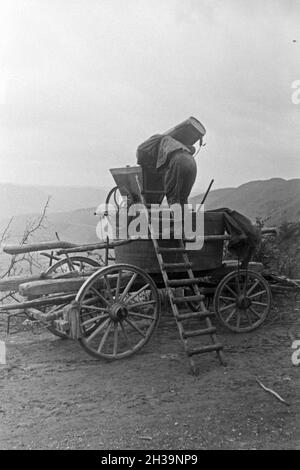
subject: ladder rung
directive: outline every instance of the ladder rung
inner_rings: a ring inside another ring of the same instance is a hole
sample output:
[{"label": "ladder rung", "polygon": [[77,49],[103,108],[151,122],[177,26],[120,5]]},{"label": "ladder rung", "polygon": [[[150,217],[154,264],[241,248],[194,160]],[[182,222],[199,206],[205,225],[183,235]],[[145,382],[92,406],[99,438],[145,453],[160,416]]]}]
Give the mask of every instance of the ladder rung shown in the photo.
[{"label": "ladder rung", "polygon": [[192,356],[198,354],[210,352],[214,351],[218,351],[223,349],[223,347],[221,343],[216,343],[214,344],[213,344],[187,350],[187,354],[188,356]]},{"label": "ladder rung", "polygon": [[196,241],[196,237],[194,236],[192,237],[185,237],[182,239],[183,243],[194,243]]},{"label": "ladder rung", "polygon": [[178,303],[191,302],[204,300],[202,299],[206,298],[202,295],[200,294],[198,295],[189,296],[179,297],[173,297],[172,299],[173,303],[177,304]]},{"label": "ladder rung", "polygon": [[210,317],[214,317],[214,312],[206,311],[202,312],[197,312],[181,313],[177,315],[176,316],[177,321],[183,321],[195,318],[200,319],[205,319]]},{"label": "ladder rung", "polygon": [[158,247],[158,252],[161,253],[165,252],[174,253],[187,253],[188,251],[187,249],[179,247],[177,248],[173,247],[173,248],[162,247]]},{"label": "ladder rung", "polygon": [[168,282],[168,286],[173,286],[171,287],[180,286],[192,285],[197,284],[203,280],[202,278],[193,278],[191,279],[183,279],[169,280]]},{"label": "ladder rung", "polygon": [[183,337],[186,338],[198,336],[211,334],[216,333],[216,327],[212,327],[214,326],[208,328],[191,331],[186,331],[183,333]]},{"label": "ladder rung", "polygon": [[192,263],[188,262],[181,262],[179,263],[163,263],[162,266],[164,269],[183,268],[190,268],[192,267]]}]

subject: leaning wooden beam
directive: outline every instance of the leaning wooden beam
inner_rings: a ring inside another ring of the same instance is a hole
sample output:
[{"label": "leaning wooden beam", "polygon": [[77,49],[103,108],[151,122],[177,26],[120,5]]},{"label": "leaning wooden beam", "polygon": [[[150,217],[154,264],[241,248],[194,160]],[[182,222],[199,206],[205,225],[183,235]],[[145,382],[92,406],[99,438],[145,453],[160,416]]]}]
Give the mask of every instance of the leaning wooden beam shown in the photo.
[{"label": "leaning wooden beam", "polygon": [[[71,272],[50,274],[43,273],[34,275],[20,276],[13,276],[5,278],[0,280],[0,292],[10,292],[17,291],[21,284],[29,283],[34,281],[38,281],[50,279],[56,279],[83,278],[83,274],[77,271],[69,271]],[[91,275],[100,268],[96,267],[85,271],[84,274],[85,278]]]},{"label": "leaning wooden beam", "polygon": [[65,295],[60,296],[56,296],[48,297],[43,299],[39,299],[17,303],[9,304],[4,304],[0,306],[0,311],[4,312],[7,311],[18,310],[22,310],[30,308],[35,308],[44,307],[50,305],[58,305],[65,304],[72,301],[76,297],[76,293]]},{"label": "leaning wooden beam", "polygon": [[0,292],[2,292],[17,291],[20,285],[29,282],[40,280],[42,279],[43,275],[39,274],[38,275],[16,276],[9,277],[0,281]]},{"label": "leaning wooden beam", "polygon": [[81,286],[85,281],[88,277],[79,277],[79,278],[47,280],[36,281],[28,283],[21,284],[19,287],[19,292],[22,296],[27,297],[31,297],[44,295],[48,295],[58,293],[64,293],[77,292]]},{"label": "leaning wooden beam", "polygon": [[[30,298],[37,297],[43,295],[47,295],[64,293],[77,292],[80,288],[83,283],[88,279],[88,276],[80,276],[82,277],[67,279],[52,279],[40,281],[36,281],[28,283],[23,284],[19,286],[19,292],[22,296]],[[98,289],[107,289],[107,286],[103,277],[99,277],[95,286]],[[116,286],[118,277],[117,273],[116,275],[107,276],[110,285],[112,289]],[[130,277],[130,273],[123,273],[121,283],[121,287],[125,286],[128,281]]]},{"label": "leaning wooden beam", "polygon": [[5,253],[13,255],[16,254],[20,254],[24,253],[41,251],[48,250],[68,248],[76,247],[76,244],[64,241],[49,241],[47,242],[41,242],[33,244],[15,245],[3,245],[2,248]]}]

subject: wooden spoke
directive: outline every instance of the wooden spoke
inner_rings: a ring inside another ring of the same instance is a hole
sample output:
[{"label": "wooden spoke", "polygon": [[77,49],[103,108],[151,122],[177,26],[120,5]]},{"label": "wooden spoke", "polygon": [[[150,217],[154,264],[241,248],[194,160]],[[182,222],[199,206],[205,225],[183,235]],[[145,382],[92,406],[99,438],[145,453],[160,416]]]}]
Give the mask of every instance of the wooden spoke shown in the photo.
[{"label": "wooden spoke", "polygon": [[121,270],[118,272],[117,283],[115,297],[116,301],[118,301],[119,300],[120,288],[122,277],[122,270]]},{"label": "wooden spoke", "polygon": [[97,301],[99,296],[97,295],[98,296],[90,297],[83,302],[81,302],[81,306],[84,307],[93,303]]},{"label": "wooden spoke", "polygon": [[150,301],[139,302],[141,303],[132,304],[131,303],[130,308],[137,308],[146,306],[151,305],[153,305],[157,302],[154,300],[148,300]]},{"label": "wooden spoke", "polygon": [[113,302],[113,296],[109,280],[107,275],[104,275],[104,279],[108,294],[109,297],[111,302]]},{"label": "wooden spoke", "polygon": [[115,356],[117,355],[118,347],[118,324],[116,321],[114,324],[114,340],[113,351],[113,355]]},{"label": "wooden spoke", "polygon": [[109,325],[111,321],[110,318],[107,318],[100,326],[89,335],[86,339],[87,342],[89,342],[102,331],[105,327]]},{"label": "wooden spoke", "polygon": [[89,319],[82,322],[82,326],[84,326],[84,327],[90,324],[98,322],[100,320],[107,319],[109,315],[107,314],[105,315],[99,315],[95,317]]},{"label": "wooden spoke", "polygon": [[240,327],[240,323],[241,319],[240,310],[237,310],[237,315],[236,328],[239,328]]},{"label": "wooden spoke", "polygon": [[235,297],[230,297],[224,296],[220,296],[220,299],[227,300],[234,300],[237,298]]},{"label": "wooden spoke", "polygon": [[267,303],[260,302],[256,301],[252,301],[252,304],[266,307],[267,305]]},{"label": "wooden spoke", "polygon": [[253,292],[255,289],[260,283],[259,279],[258,281],[257,279],[255,282],[247,292],[247,296],[250,296],[251,292]]},{"label": "wooden spoke", "polygon": [[258,297],[267,293],[266,290],[262,290],[264,291],[260,291],[256,293],[249,296],[249,295],[247,296],[251,299]]},{"label": "wooden spoke", "polygon": [[131,315],[139,318],[148,319],[153,321],[154,319],[154,317],[152,316],[139,313],[133,312],[129,310],[128,311],[129,315]]},{"label": "wooden spoke", "polygon": [[241,293],[240,284],[239,276],[238,274],[235,278],[235,284],[237,288],[238,295],[242,294]]},{"label": "wooden spoke", "polygon": [[104,297],[95,287],[92,287],[91,290],[109,307],[111,306],[111,303],[106,299]]},{"label": "wooden spoke", "polygon": [[246,310],[245,310],[248,321],[251,326],[253,322],[252,321],[251,316],[247,308]]},{"label": "wooden spoke", "polygon": [[231,292],[235,299],[237,297],[237,293],[234,291],[233,290],[227,283],[224,287],[225,289],[226,287],[228,291]]},{"label": "wooden spoke", "polygon": [[110,321],[106,330],[102,338],[98,347],[98,352],[101,352],[108,337],[112,327],[113,322],[111,321]]},{"label": "wooden spoke", "polygon": [[91,310],[95,311],[108,312],[108,309],[106,308],[99,307],[91,305],[82,305],[81,307],[85,310]]},{"label": "wooden spoke", "polygon": [[119,300],[121,302],[123,301],[130,289],[132,285],[136,279],[138,275],[137,273],[134,273],[128,283],[126,287],[120,297]]},{"label": "wooden spoke", "polygon": [[237,309],[235,307],[234,309],[228,316],[225,321],[227,323],[229,322],[236,312]]},{"label": "wooden spoke", "polygon": [[143,337],[145,338],[146,336],[146,334],[140,330],[141,329],[132,322],[132,321],[127,318],[125,318],[125,321],[134,329]]},{"label": "wooden spoke", "polygon": [[123,321],[120,322],[121,329],[128,345],[130,348],[131,350],[132,348],[132,346],[129,339],[123,323]]},{"label": "wooden spoke", "polygon": [[74,271],[75,269],[73,263],[69,257],[67,257],[66,260],[67,260],[67,264],[69,268],[70,271]]},{"label": "wooden spoke", "polygon": [[251,305],[249,308],[252,313],[258,318],[261,319],[262,315],[260,315]]},{"label": "wooden spoke", "polygon": [[232,303],[226,306],[221,308],[220,311],[221,312],[222,312],[228,309],[228,308],[232,308],[232,307],[236,306],[236,303]]},{"label": "wooden spoke", "polygon": [[149,288],[149,283],[145,285],[136,292],[131,295],[126,299],[125,304],[127,304],[132,300],[143,292],[147,289]]},{"label": "wooden spoke", "polygon": [[61,309],[65,306],[68,305],[67,302],[66,304],[62,304],[54,306],[55,307],[49,308],[51,309],[47,311],[48,314],[56,312],[56,311]]}]

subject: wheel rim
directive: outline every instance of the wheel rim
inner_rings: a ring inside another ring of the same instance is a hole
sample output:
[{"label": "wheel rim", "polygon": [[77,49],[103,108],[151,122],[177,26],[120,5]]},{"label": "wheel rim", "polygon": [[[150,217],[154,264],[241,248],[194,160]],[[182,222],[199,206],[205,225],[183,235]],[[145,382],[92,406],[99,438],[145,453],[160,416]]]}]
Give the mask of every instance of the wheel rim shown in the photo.
[{"label": "wheel rim", "polygon": [[141,269],[134,266],[125,265],[114,265],[103,268],[89,278],[81,288],[76,298],[80,305],[80,325],[82,336],[79,341],[89,354],[97,358],[120,359],[132,355],[144,346],[150,339],[159,320],[160,304],[157,288],[150,276]]},{"label": "wheel rim", "polygon": [[44,273],[48,276],[56,274],[63,274],[67,272],[73,271],[77,271],[83,273],[92,267],[100,267],[100,263],[92,258],[77,256],[70,256],[70,257],[62,259],[57,262],[48,268]]},{"label": "wheel rim", "polygon": [[232,331],[241,333],[251,331],[259,327],[265,320],[270,310],[271,304],[271,292],[268,284],[264,278],[260,274],[253,271],[245,270],[240,270],[239,272],[235,271],[225,276],[218,286],[214,298],[214,309],[217,316],[222,324]]}]

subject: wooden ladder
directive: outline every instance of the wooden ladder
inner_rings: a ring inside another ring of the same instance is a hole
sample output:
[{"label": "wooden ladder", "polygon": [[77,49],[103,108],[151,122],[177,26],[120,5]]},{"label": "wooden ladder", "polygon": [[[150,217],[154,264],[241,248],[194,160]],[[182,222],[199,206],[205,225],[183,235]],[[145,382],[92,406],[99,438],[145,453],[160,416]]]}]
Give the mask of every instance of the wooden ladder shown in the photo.
[{"label": "wooden ladder", "polygon": [[[189,358],[191,367],[193,373],[197,373],[197,369],[194,359],[196,355],[215,351],[219,360],[222,365],[226,365],[223,353],[223,346],[216,336],[216,327],[212,326],[211,318],[215,314],[207,310],[204,303],[204,295],[201,294],[198,284],[200,279],[195,277],[192,268],[192,264],[188,257],[188,252],[182,239],[176,240],[178,247],[171,247],[161,246],[161,240],[154,237],[149,219],[149,214],[143,193],[139,185],[142,203],[147,210],[147,221],[153,244],[164,283],[179,332],[180,338],[183,344],[185,352]],[[209,334],[211,344],[191,347],[190,342],[191,338],[201,337]],[[205,327],[194,329],[185,329],[184,324],[191,319],[197,319],[205,322]],[[175,288],[189,286],[194,290],[194,295],[185,295],[178,297],[174,295]],[[180,312],[180,306],[188,302],[197,302],[198,307],[196,311],[184,313]],[[164,261],[164,254],[174,254],[177,259],[179,253],[182,261],[173,263]],[[177,268],[180,268],[180,274],[187,272],[187,278],[168,278],[171,272],[175,277]]]}]

